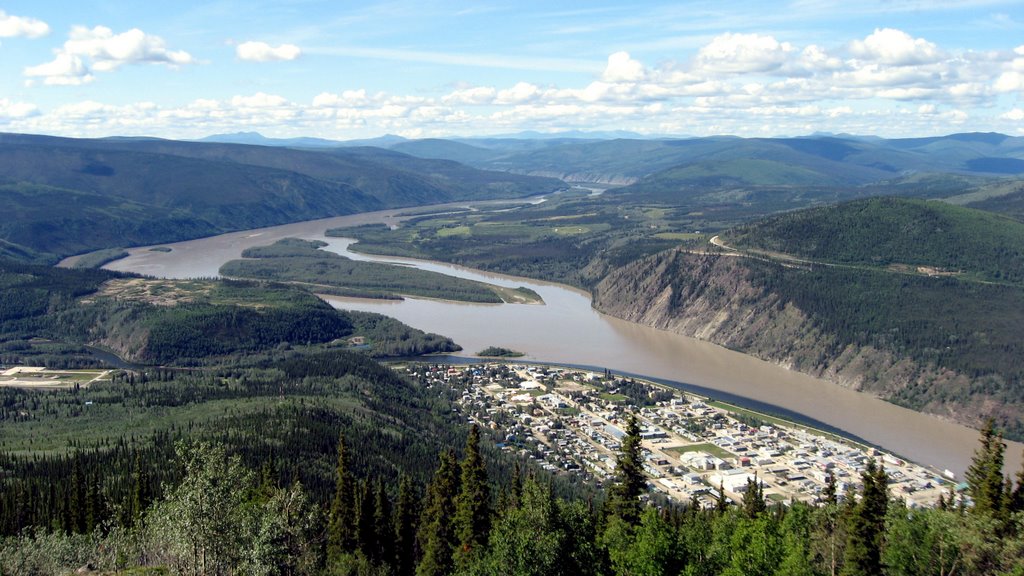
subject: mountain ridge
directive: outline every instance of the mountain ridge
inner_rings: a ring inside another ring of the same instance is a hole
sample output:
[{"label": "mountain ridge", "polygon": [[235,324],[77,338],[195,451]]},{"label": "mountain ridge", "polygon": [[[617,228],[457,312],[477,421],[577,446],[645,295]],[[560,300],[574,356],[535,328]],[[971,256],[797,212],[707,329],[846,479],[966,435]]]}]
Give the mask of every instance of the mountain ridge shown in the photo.
[{"label": "mountain ridge", "polygon": [[565,187],[561,181],[497,172],[482,171],[450,161],[428,160],[382,149],[362,147],[343,149],[305,150],[232,144],[197,143],[152,139],[74,139],[0,133],[0,198],[18,217],[0,222],[0,238],[10,244],[3,251],[11,255],[38,253],[39,258],[51,262],[68,255],[104,248],[173,241],[230,231],[394,207],[406,207],[463,200],[520,197],[552,192]]}]

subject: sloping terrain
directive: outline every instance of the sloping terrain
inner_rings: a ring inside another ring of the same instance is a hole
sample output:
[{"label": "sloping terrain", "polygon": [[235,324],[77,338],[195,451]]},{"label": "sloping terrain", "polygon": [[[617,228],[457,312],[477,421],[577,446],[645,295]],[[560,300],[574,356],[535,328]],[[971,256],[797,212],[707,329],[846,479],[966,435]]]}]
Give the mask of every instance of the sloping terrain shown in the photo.
[{"label": "sloping terrain", "polygon": [[1024,355],[1019,326],[1024,326],[1021,223],[973,210],[920,201],[876,199],[778,216],[722,235],[721,241],[734,250],[718,253],[671,250],[619,267],[595,289],[595,307],[615,316],[707,340],[881,396],[892,401],[978,426],[986,416],[995,416],[1011,437],[1024,437],[1024,369],[1018,360]]},{"label": "sloping terrain", "polygon": [[364,148],[315,151],[228,144],[209,144],[142,139],[81,140],[0,133],[0,202],[16,216],[0,220],[0,238],[10,244],[3,251],[12,256],[37,252],[49,262],[70,254],[130,244],[156,243],[243,229],[378,209],[464,200],[515,197],[551,192],[564,186],[560,181],[472,169],[453,162],[424,160],[385,150]]},{"label": "sloping terrain", "polygon": [[304,290],[279,284],[252,282],[201,280],[178,281],[145,279],[106,271],[53,268],[0,259],[0,363],[96,363],[83,345],[100,345],[126,360],[139,363],[188,365],[216,359],[246,356],[292,346],[326,344],[358,334],[370,344],[370,353],[378,356],[409,355],[459,349],[449,339],[415,330],[379,315],[339,311]]}]

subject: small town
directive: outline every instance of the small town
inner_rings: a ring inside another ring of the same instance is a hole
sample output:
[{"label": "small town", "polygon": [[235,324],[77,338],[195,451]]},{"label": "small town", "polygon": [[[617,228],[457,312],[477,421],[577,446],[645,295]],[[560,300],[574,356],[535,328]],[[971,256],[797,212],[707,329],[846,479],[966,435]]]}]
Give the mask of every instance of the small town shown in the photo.
[{"label": "small town", "polygon": [[547,471],[577,475],[602,483],[613,477],[617,453],[630,415],[636,415],[640,426],[649,489],[675,502],[711,508],[722,498],[738,503],[751,483],[758,482],[769,503],[821,502],[831,475],[840,498],[847,491],[860,489],[860,476],[871,457],[887,471],[890,495],[903,499],[908,507],[931,507],[955,488],[950,471],[940,474],[882,451],[774,418],[739,409],[654,383],[592,371],[523,364],[492,363],[463,366],[414,364],[403,369],[424,386],[448,387],[468,421],[493,430],[500,447],[534,460]]}]

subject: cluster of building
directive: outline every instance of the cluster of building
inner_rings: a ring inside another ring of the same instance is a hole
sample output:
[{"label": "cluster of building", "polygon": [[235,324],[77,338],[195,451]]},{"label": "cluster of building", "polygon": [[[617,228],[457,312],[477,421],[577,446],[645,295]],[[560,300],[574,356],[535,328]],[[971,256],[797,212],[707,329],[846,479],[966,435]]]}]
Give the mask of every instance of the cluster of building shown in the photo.
[{"label": "cluster of building", "polygon": [[468,420],[493,430],[503,448],[536,460],[546,470],[579,475],[602,484],[613,477],[620,446],[629,418],[635,415],[641,428],[642,446],[650,488],[675,501],[713,507],[721,497],[737,502],[753,482],[759,483],[767,500],[774,502],[821,502],[831,482],[840,496],[850,490],[860,490],[861,474],[872,458],[888,472],[890,494],[904,499],[908,506],[932,507],[953,485],[935,472],[878,450],[772,418],[732,409],[699,397],[653,383],[582,370],[522,364],[495,363],[465,366],[409,365],[404,369],[425,386],[439,387],[451,396]]}]

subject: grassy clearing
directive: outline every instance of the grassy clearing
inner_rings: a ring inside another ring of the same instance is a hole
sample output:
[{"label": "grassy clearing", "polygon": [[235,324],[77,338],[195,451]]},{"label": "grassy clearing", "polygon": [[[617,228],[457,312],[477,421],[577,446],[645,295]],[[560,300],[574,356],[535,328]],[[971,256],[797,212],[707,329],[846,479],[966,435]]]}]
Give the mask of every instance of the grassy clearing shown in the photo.
[{"label": "grassy clearing", "polygon": [[469,226],[463,225],[452,227],[446,227],[438,229],[436,233],[437,237],[441,238],[458,237],[468,237],[472,235],[472,230]]},{"label": "grassy clearing", "polygon": [[588,226],[570,226],[566,227],[558,227],[551,230],[556,234],[563,236],[571,236],[587,234],[591,232],[591,228]]},{"label": "grassy clearing", "polygon": [[734,454],[716,445],[707,443],[684,446],[679,446],[664,449],[667,452],[673,452],[680,455],[695,452],[703,452],[715,457],[724,459],[736,457]]},{"label": "grassy clearing", "polygon": [[662,232],[654,235],[655,238],[670,240],[688,241],[693,240],[699,240],[705,238],[704,234],[680,232]]},{"label": "grassy clearing", "polygon": [[628,396],[622,394],[606,393],[602,393],[598,395],[602,399],[611,402],[620,403],[624,402],[628,400]]}]

